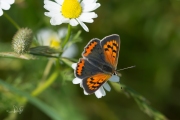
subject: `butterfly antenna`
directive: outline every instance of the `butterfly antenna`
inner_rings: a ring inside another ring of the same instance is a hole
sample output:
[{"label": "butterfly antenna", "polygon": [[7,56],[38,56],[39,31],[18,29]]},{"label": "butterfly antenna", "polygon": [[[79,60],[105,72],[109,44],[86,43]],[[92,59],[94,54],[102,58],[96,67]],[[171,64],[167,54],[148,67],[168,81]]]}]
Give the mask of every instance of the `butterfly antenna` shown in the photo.
[{"label": "butterfly antenna", "polygon": [[134,66],[136,65],[128,67],[121,69],[115,71],[121,71],[127,69],[133,68],[137,66]]}]

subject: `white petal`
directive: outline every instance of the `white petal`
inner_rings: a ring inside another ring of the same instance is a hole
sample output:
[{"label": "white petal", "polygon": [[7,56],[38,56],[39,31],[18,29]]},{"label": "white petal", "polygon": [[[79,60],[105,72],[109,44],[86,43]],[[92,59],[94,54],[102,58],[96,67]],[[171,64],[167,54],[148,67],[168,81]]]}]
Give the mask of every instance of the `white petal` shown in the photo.
[{"label": "white petal", "polygon": [[99,8],[101,5],[100,3],[97,3],[95,9]]},{"label": "white petal", "polygon": [[81,2],[87,3],[85,4],[96,3],[97,0],[84,0]]},{"label": "white petal", "polygon": [[[59,25],[66,22],[67,21],[69,20],[65,18],[60,14],[56,14],[58,15],[52,17],[50,21],[51,24],[54,25]],[[47,14],[46,13],[46,15],[47,15]]]},{"label": "white petal", "polygon": [[14,0],[2,0],[0,1],[4,1],[10,4],[12,4],[16,1]]},{"label": "white petal", "polygon": [[3,14],[3,12],[1,8],[0,9],[0,16],[4,15]]},{"label": "white petal", "polygon": [[108,91],[112,90],[111,89],[111,88],[107,82],[103,84],[103,87]]},{"label": "white petal", "polygon": [[74,63],[70,66],[75,70],[77,66],[77,63]]},{"label": "white petal", "polygon": [[105,90],[104,89],[102,85],[99,89],[101,92],[104,97],[106,94]]},{"label": "white petal", "polygon": [[120,81],[120,77],[119,77],[116,75],[112,75],[110,79],[108,80],[114,82],[119,82]]},{"label": "white petal", "polygon": [[89,12],[95,10],[100,7],[100,4],[98,3],[87,3],[89,4],[82,2],[81,5],[83,9],[83,12]]},{"label": "white petal", "polygon": [[59,38],[64,38],[66,36],[67,32],[67,28],[63,28],[65,27],[62,28],[58,30],[58,35],[61,37]]},{"label": "white petal", "polygon": [[57,6],[61,7],[60,6],[58,3],[48,0],[44,0],[44,5],[49,6],[51,6],[52,8],[55,7],[59,7]]},{"label": "white petal", "polygon": [[101,92],[99,91],[101,90],[97,90],[95,93],[95,94],[97,98],[101,98],[103,96]]},{"label": "white petal", "polygon": [[84,94],[86,95],[90,95],[85,91],[84,89]]},{"label": "white petal", "polygon": [[91,23],[95,21],[92,19],[98,17],[96,16],[98,15],[93,12],[89,12],[87,13],[82,13],[79,17],[79,19],[83,22]]},{"label": "white petal", "polygon": [[45,4],[44,7],[45,9],[52,12],[52,11],[56,12],[60,12],[61,6],[57,4],[54,3],[54,5]]},{"label": "white petal", "polygon": [[83,88],[82,83],[81,81],[80,83],[80,87]]},{"label": "white petal", "polygon": [[64,17],[63,17],[61,13],[49,12],[45,12],[45,15],[49,17],[51,17],[50,23],[53,25],[59,25],[63,23],[68,23],[69,21],[69,19]]},{"label": "white petal", "polygon": [[103,88],[104,87],[100,87],[95,93],[95,94],[97,98],[102,98],[100,97],[105,96],[106,93],[105,92]]},{"label": "white petal", "polygon": [[69,58],[73,58],[77,53],[77,46],[74,44],[70,45],[72,46],[67,47],[64,51],[61,56],[64,57]]},{"label": "white petal", "polygon": [[40,45],[45,46],[50,46],[51,42],[51,38],[53,38],[57,40],[59,40],[59,38],[57,34],[53,31],[50,29],[43,29],[39,31],[37,35],[38,41]]},{"label": "white petal", "polygon": [[78,23],[75,19],[71,19],[70,21],[70,25],[73,26],[77,26],[78,24]]},{"label": "white petal", "polygon": [[57,18],[51,18],[50,22],[52,26],[53,25],[58,25],[62,24],[61,19]]},{"label": "white petal", "polygon": [[69,23],[70,21],[70,19],[68,18],[63,18],[63,23]]},{"label": "white petal", "polygon": [[64,1],[65,0],[55,0],[58,4],[62,5]]},{"label": "white petal", "polygon": [[58,16],[59,13],[53,12],[45,12],[44,15],[50,17]]},{"label": "white petal", "polygon": [[5,10],[9,10],[10,9],[10,5],[6,2],[5,1],[1,1],[1,8]]},{"label": "white petal", "polygon": [[77,78],[74,78],[72,82],[74,83],[72,84],[78,84],[82,82],[82,79],[75,77]]},{"label": "white petal", "polygon": [[81,21],[77,18],[76,19],[86,32],[89,32],[89,30],[87,26]]},{"label": "white petal", "polygon": [[84,17],[88,19],[95,18],[97,18],[98,17],[96,13],[94,12],[86,12],[88,13],[83,13],[82,12],[81,17]]},{"label": "white petal", "polygon": [[95,21],[92,19],[79,19],[82,21],[88,23],[93,23]]},{"label": "white petal", "polygon": [[78,18],[82,21],[88,23],[93,23],[95,21],[93,19],[85,17],[85,16],[82,15]]}]

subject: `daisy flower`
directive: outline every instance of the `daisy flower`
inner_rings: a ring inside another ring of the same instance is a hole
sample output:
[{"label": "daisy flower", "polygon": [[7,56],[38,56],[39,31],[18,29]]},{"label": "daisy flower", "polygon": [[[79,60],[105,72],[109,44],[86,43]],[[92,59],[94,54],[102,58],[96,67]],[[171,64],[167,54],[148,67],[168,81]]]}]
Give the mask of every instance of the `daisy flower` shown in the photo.
[{"label": "daisy flower", "polygon": [[[101,98],[101,97],[106,95],[106,93],[104,89],[106,89],[108,91],[112,90],[111,89],[111,88],[107,82],[105,82],[96,92],[95,90],[95,94],[97,98]],[[84,88],[82,86],[82,79],[75,77],[77,78],[74,78],[72,82],[74,83],[72,84],[80,84],[80,88],[81,87],[84,89]],[[116,75],[112,75],[110,79],[109,80],[109,81],[114,82],[119,82],[120,80],[121,79],[117,76]],[[77,66],[77,63],[73,63],[72,66],[73,69],[75,70]],[[85,95],[89,95],[89,94],[84,90],[84,93]]]},{"label": "daisy flower", "polygon": [[91,12],[93,11],[99,7],[100,7],[100,4],[95,2],[97,2],[97,0],[81,0],[83,1],[77,0],[55,0],[55,2],[48,0],[44,0],[44,8],[50,12],[45,12],[45,15],[51,18],[50,21],[51,24],[54,25],[59,25],[63,23],[68,23],[72,26],[77,26],[79,23],[83,28],[84,30],[88,32],[89,31],[88,27],[84,24],[84,22],[88,23],[92,23],[94,22],[93,18],[97,18],[97,14],[95,12]]},{"label": "daisy flower", "polygon": [[[15,0],[0,0],[0,16],[2,16],[3,15],[3,10],[9,10],[10,9],[10,5],[13,4],[15,2]],[[2,10],[2,9],[4,9]]]},{"label": "daisy flower", "polygon": [[[53,31],[49,29],[43,29],[41,30],[37,33],[38,43],[43,46],[49,46],[56,49],[60,49],[61,41],[62,43],[61,39],[62,41],[63,37],[64,39],[67,32],[67,29],[65,28],[61,28],[63,29],[58,30],[58,32]],[[76,55],[77,51],[77,49],[76,45],[72,44],[74,45],[64,47],[67,48],[63,51],[62,56],[63,57],[72,58]]]}]

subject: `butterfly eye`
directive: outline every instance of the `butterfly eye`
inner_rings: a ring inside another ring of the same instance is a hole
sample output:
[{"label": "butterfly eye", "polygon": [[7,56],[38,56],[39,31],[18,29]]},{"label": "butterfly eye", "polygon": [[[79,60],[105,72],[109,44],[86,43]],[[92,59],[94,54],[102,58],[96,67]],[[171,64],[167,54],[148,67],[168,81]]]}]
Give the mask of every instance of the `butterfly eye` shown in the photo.
[{"label": "butterfly eye", "polygon": [[113,75],[117,75],[114,71]]}]

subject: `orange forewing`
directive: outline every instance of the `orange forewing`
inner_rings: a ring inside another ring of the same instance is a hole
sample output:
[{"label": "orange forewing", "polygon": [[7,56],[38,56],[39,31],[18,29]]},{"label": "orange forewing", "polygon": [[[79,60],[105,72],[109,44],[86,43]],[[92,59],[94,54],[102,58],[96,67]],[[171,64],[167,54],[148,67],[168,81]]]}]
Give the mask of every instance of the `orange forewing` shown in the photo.
[{"label": "orange forewing", "polygon": [[117,63],[117,59],[119,51],[119,47],[120,47],[118,42],[115,40],[112,40],[108,41],[102,46],[105,54],[105,58],[107,62],[108,62],[115,67],[116,67]]},{"label": "orange forewing", "polygon": [[85,49],[84,53],[83,54],[84,57],[88,56],[92,51],[94,47],[98,44],[96,41],[92,41],[92,42],[88,44],[88,45]]},{"label": "orange forewing", "polygon": [[83,86],[86,92],[90,94],[95,92],[98,88],[99,90],[99,86],[100,88],[103,84],[104,83],[111,77],[111,75],[102,73],[97,73],[99,74],[94,75],[83,80]]}]

